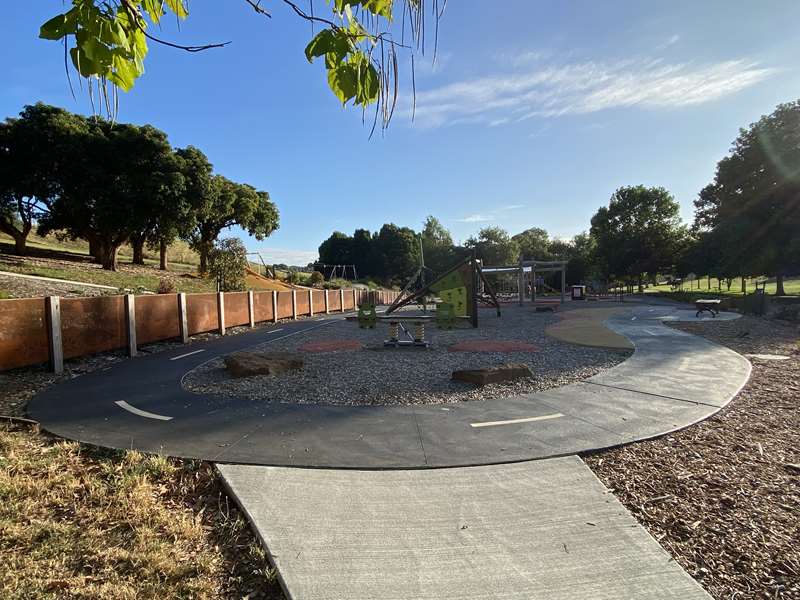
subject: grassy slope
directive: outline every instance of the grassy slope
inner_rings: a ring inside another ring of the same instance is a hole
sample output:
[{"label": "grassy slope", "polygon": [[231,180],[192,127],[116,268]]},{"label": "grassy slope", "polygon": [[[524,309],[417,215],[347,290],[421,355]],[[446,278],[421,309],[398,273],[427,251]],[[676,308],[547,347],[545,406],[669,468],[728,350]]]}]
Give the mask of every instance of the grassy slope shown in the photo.
[{"label": "grassy slope", "polygon": [[266,555],[250,532],[244,518],[230,505],[210,464],[175,460],[129,452],[96,449],[34,433],[29,428],[0,425],[0,596],[5,599],[52,598],[107,598],[111,599],[243,597],[256,591],[259,598],[283,598],[273,572],[269,569]]},{"label": "grassy slope", "polygon": [[[89,268],[76,262],[74,267],[70,266],[49,266],[27,263],[21,265],[5,261],[0,254],[0,270],[47,277],[113,286],[122,289],[141,290],[156,291],[163,276],[158,270],[154,269],[152,274],[122,270],[114,272],[95,268]],[[174,277],[177,292],[205,292],[214,291],[215,286],[213,281],[192,277]]]},{"label": "grassy slope", "polygon": [[[13,249],[10,237],[0,233],[0,270],[47,277],[113,286],[122,289],[156,291],[165,275],[175,282],[176,291],[189,293],[216,291],[214,281],[200,279],[194,276],[199,262],[197,255],[189,249],[185,242],[179,241],[171,246],[168,253],[169,270],[166,274],[156,268],[148,269],[126,267],[132,255],[130,248],[125,245],[120,252],[120,270],[116,272],[105,271],[82,261],[83,257],[88,257],[88,246],[84,241],[58,240],[53,236],[41,237],[31,233],[28,243],[32,255],[50,255],[61,260],[74,261],[74,265],[54,264],[38,264],[29,260],[19,265],[17,257],[4,258],[2,251],[9,252]],[[247,284],[255,290],[290,289],[279,283],[251,278]],[[145,266],[158,267],[158,256],[145,251]],[[7,292],[0,290],[0,298],[10,296]]]}]

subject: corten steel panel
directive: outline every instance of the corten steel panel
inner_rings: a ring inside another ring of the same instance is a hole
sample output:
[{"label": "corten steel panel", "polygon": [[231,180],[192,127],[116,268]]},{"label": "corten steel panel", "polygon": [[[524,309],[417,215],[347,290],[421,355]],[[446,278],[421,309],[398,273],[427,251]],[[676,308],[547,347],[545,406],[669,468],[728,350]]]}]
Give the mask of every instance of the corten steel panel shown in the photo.
[{"label": "corten steel panel", "polygon": [[219,326],[217,308],[217,297],[216,293],[187,294],[187,314],[188,328],[190,335],[203,332],[218,330]]},{"label": "corten steel panel", "polygon": [[123,296],[100,296],[85,298],[61,298],[62,333],[64,358],[72,358],[125,347],[127,343],[127,337]]},{"label": "corten steel panel", "polygon": [[249,324],[248,296],[247,292],[231,292],[224,295],[225,323],[226,327],[230,327]]},{"label": "corten steel panel", "polygon": [[31,299],[16,299],[0,300],[0,370],[3,370],[47,362],[49,357],[44,298],[33,298]]},{"label": "corten steel panel", "polygon": [[160,294],[158,295],[144,295],[136,296],[135,306],[136,335],[138,344],[143,344],[180,337],[180,327],[177,294]]},{"label": "corten steel panel", "polygon": [[273,319],[272,302],[272,291],[267,291],[265,292],[254,292],[254,304],[255,322],[270,321]]},{"label": "corten steel panel", "polygon": [[282,291],[278,293],[277,305],[278,309],[278,318],[281,319],[292,318],[292,291]]},{"label": "corten steel panel", "polygon": [[336,311],[340,310],[340,290],[336,289],[332,289],[334,290],[329,290],[329,307],[330,311]]},{"label": "corten steel panel", "polygon": [[298,316],[306,316],[310,315],[310,310],[307,290],[297,290],[296,298],[297,304],[297,312]]},{"label": "corten steel panel", "polygon": [[313,303],[314,313],[316,314],[325,312],[325,294],[323,290],[315,290],[312,292],[313,298]]},{"label": "corten steel panel", "polygon": [[345,310],[354,308],[353,301],[353,293],[352,289],[345,289],[344,292],[344,306]]}]

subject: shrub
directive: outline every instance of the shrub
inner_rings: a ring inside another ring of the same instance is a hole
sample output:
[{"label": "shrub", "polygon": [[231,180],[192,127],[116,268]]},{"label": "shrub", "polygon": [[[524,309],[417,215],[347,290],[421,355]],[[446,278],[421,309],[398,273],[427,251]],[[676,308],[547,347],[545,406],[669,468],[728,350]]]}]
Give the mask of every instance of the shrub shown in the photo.
[{"label": "shrub", "polygon": [[324,276],[321,272],[317,271],[313,271],[308,278],[308,282],[310,286],[317,287],[321,286],[324,282]]},{"label": "shrub", "polygon": [[217,280],[219,290],[224,292],[241,291],[246,288],[246,269],[248,265],[246,249],[242,241],[237,238],[226,238],[217,242],[209,254],[209,274]]},{"label": "shrub", "polygon": [[172,294],[176,293],[176,287],[174,281],[170,279],[161,279],[157,291],[158,294]]}]

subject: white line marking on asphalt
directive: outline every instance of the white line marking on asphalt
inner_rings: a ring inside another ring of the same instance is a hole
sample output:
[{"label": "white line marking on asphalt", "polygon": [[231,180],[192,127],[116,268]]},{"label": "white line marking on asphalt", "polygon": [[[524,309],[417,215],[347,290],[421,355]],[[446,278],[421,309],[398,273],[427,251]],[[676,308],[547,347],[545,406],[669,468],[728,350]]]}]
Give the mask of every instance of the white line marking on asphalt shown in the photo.
[{"label": "white line marking on asphalt", "polygon": [[116,401],[115,404],[128,411],[139,416],[152,419],[167,421],[172,420],[173,417],[162,415],[157,414],[142,410],[135,407],[129,404],[125,401]]},{"label": "white line marking on asphalt", "polygon": [[636,320],[637,318],[638,317],[634,316],[630,319],[632,320]]},{"label": "white line marking on asphalt", "polygon": [[470,423],[471,427],[475,428],[484,427],[505,425],[523,423],[547,420],[563,417],[564,415],[560,413],[553,414],[540,416],[500,421]]},{"label": "white line marking on asphalt", "polygon": [[205,352],[205,349],[201,349],[194,351],[190,352],[174,357],[170,358],[169,360],[173,361],[177,360],[196,354],[203,352]]},{"label": "white line marking on asphalt", "polygon": [[269,334],[278,332],[283,331],[283,328],[279,328],[266,332]]}]

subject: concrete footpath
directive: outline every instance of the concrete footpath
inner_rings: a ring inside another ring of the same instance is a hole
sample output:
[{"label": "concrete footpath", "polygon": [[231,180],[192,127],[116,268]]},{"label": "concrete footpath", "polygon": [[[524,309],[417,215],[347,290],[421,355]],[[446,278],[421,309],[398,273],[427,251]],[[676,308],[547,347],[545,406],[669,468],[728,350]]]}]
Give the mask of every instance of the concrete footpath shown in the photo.
[{"label": "concrete footpath", "polygon": [[469,599],[570,600],[690,600],[711,598],[667,554],[577,456],[501,465],[430,470],[378,471],[329,470],[237,465],[217,465],[228,486],[256,527],[278,570],[287,597],[298,600],[465,600]]}]

